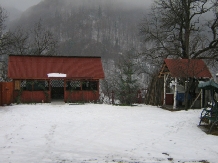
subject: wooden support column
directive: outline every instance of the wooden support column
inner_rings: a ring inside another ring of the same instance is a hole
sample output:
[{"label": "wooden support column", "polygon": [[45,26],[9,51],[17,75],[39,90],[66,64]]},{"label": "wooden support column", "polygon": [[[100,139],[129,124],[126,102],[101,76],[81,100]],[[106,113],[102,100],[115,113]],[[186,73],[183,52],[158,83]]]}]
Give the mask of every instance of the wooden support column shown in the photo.
[{"label": "wooden support column", "polygon": [[177,77],[175,77],[175,83],[174,96],[174,100],[173,109],[176,109],[177,101],[176,103],[177,90]]},{"label": "wooden support column", "polygon": [[166,84],[168,77],[169,74],[164,74],[164,93],[163,106],[166,105]]},{"label": "wooden support column", "polygon": [[202,89],[201,94],[201,108],[204,108],[205,106],[205,89]]},{"label": "wooden support column", "polygon": [[167,105],[166,104],[166,74],[164,74],[164,93],[163,106]]},{"label": "wooden support column", "polygon": [[66,104],[67,100],[67,96],[66,91],[67,83],[65,78],[64,80],[64,101]]}]

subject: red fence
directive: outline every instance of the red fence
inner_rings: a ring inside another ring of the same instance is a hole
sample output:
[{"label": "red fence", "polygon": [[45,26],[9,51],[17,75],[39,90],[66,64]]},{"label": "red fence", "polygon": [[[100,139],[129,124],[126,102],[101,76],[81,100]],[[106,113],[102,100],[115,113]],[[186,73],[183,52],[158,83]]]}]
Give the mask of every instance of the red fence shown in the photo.
[{"label": "red fence", "polygon": [[0,82],[0,106],[8,105],[12,103],[13,97],[13,82]]}]

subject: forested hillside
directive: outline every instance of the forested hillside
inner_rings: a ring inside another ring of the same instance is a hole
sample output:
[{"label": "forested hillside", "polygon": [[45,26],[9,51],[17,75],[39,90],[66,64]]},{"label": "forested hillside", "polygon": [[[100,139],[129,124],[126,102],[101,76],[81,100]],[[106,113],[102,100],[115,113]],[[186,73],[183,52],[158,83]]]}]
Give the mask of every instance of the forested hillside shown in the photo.
[{"label": "forested hillside", "polygon": [[106,59],[109,58],[114,58],[126,51],[132,49],[140,49],[140,42],[138,33],[139,29],[139,24],[143,17],[146,11],[146,6],[141,7],[134,5],[129,8],[128,3],[116,2],[117,1],[96,0],[70,1],[64,0],[45,0],[37,5],[32,7],[22,14],[21,18],[10,24],[9,28],[13,30],[17,29],[17,27],[27,30],[33,29],[36,23],[40,22],[43,26],[51,31],[58,43],[58,55],[91,56],[101,56]]}]

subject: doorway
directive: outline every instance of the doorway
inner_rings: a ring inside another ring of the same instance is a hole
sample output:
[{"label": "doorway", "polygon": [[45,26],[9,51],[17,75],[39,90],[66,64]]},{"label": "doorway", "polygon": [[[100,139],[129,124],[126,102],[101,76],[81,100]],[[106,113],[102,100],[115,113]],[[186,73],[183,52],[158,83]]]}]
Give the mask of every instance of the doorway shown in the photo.
[{"label": "doorway", "polygon": [[51,100],[64,100],[64,79],[51,79],[50,83],[51,87]]}]

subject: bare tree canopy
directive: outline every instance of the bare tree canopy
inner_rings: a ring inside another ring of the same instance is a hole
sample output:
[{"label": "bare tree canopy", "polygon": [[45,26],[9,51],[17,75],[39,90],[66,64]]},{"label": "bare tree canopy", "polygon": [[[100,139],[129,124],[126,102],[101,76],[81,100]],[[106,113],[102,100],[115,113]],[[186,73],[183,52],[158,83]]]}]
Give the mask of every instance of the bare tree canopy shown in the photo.
[{"label": "bare tree canopy", "polygon": [[31,41],[31,45],[32,49],[30,50],[30,54],[33,55],[48,55],[46,56],[58,55],[56,54],[57,42],[54,37],[52,33],[42,25],[41,20],[37,23],[36,23],[32,33],[33,37],[30,38],[34,38]]},{"label": "bare tree canopy", "polygon": [[218,4],[217,0],[156,0],[153,5],[149,13],[141,23],[140,32],[142,35],[143,40],[146,44],[146,48],[144,51],[146,58],[151,60],[162,61],[163,58],[178,58],[189,59],[193,58],[204,59],[218,59]]},{"label": "bare tree canopy", "polygon": [[7,14],[5,10],[0,5],[0,55],[4,54],[5,52],[5,50],[8,44],[9,44],[8,36],[9,35],[4,33],[5,28],[5,24],[4,24],[6,20],[7,16]]},{"label": "bare tree canopy", "polygon": [[0,6],[0,33],[2,36],[3,32],[3,31],[5,27],[4,23],[7,17],[6,11],[4,10],[5,9]]},{"label": "bare tree canopy", "polygon": [[54,37],[52,32],[51,32],[47,29],[41,24],[41,21],[37,22],[32,30],[24,30],[23,28],[19,27],[15,30],[13,32],[11,31],[6,32],[2,38],[3,39],[4,38],[4,46],[5,47],[1,46],[1,54],[14,55],[43,55],[50,56],[57,55],[57,50],[58,42]]}]

